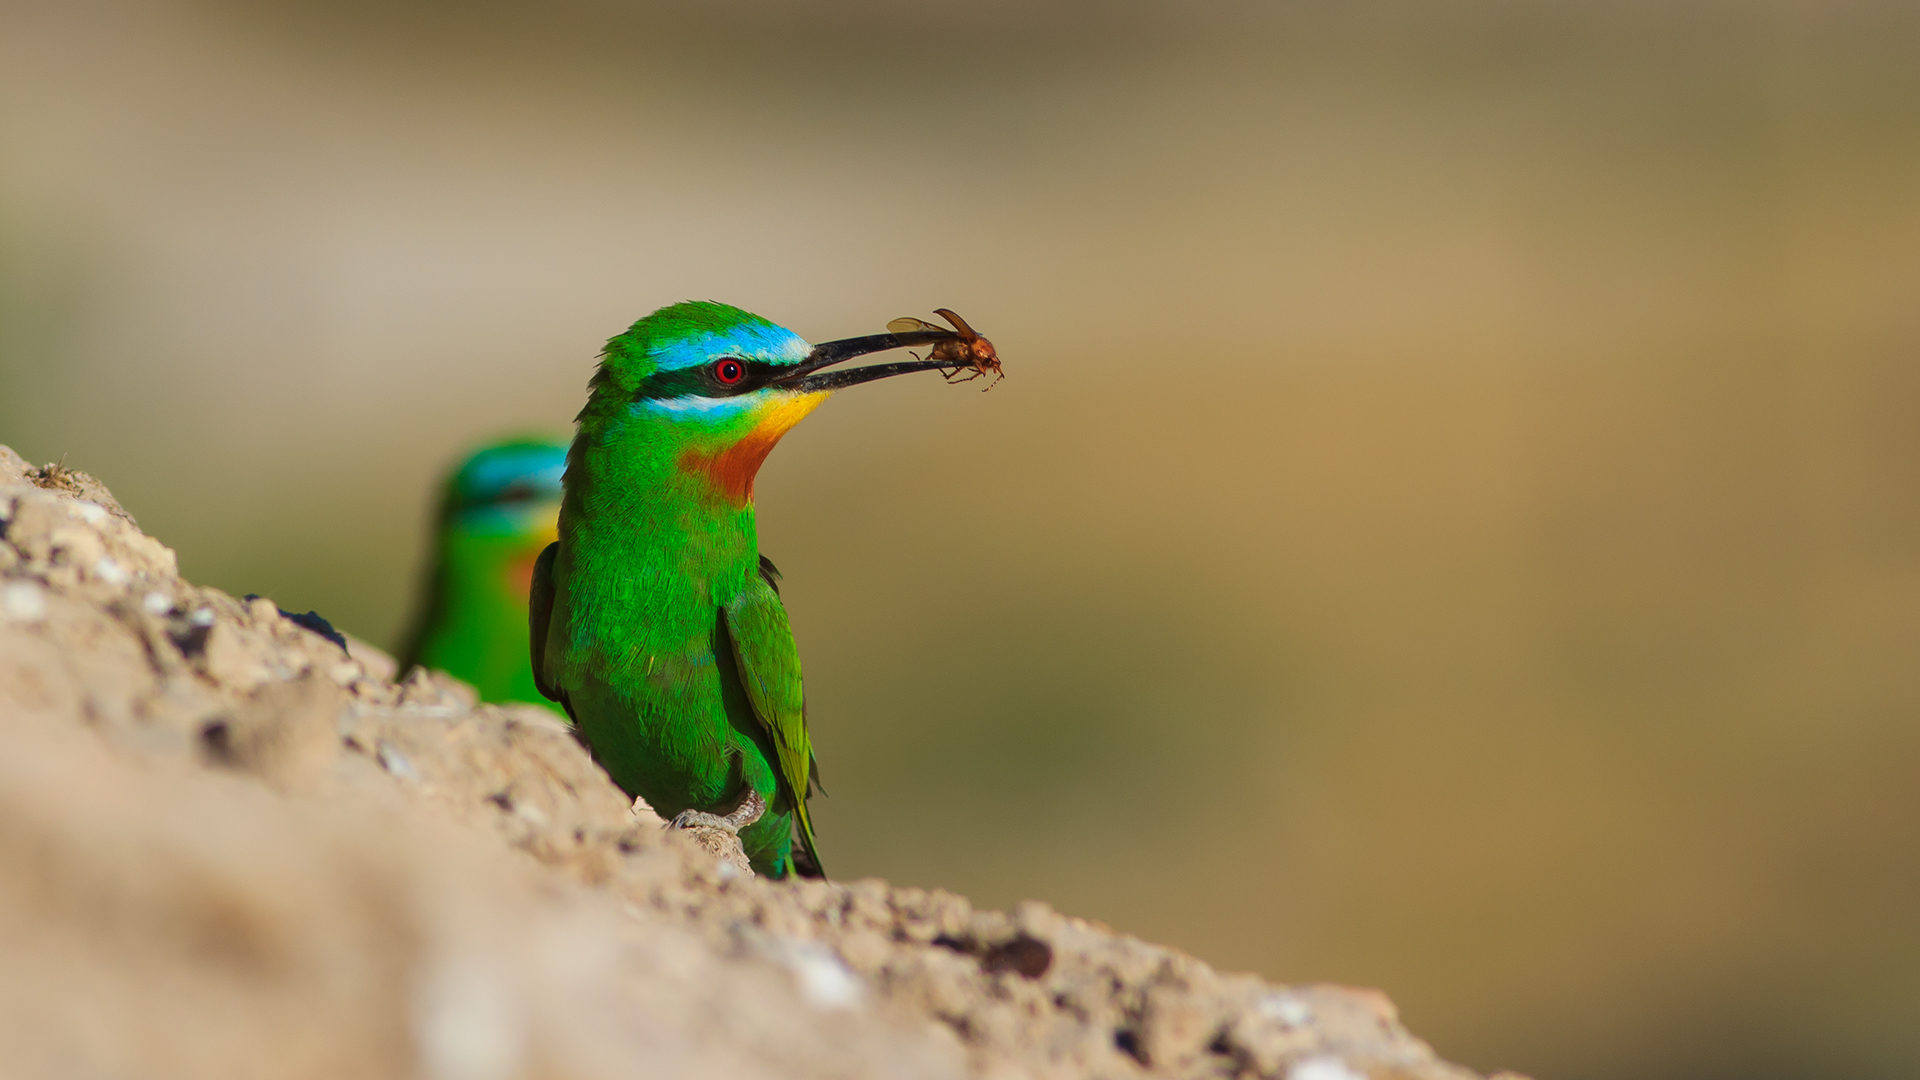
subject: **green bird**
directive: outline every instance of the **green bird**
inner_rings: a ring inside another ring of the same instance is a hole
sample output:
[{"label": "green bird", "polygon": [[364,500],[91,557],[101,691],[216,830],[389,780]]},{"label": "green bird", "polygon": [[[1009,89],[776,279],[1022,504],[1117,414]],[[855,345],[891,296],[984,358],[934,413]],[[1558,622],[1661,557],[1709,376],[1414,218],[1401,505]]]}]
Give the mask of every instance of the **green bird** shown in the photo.
[{"label": "green bird", "polygon": [[472,454],[447,480],[442,497],[425,596],[401,657],[403,671],[417,664],[446,671],[474,686],[483,700],[532,702],[553,709],[537,688],[529,661],[527,609],[534,564],[541,551],[555,540],[567,443],[554,437],[522,437],[491,444]]},{"label": "green bird", "polygon": [[876,335],[810,346],[796,334],[756,315],[717,302],[686,302],[653,312],[607,343],[568,455],[558,537],[535,565],[530,610],[532,666],[540,691],[563,705],[597,760],[628,794],[639,796],[678,826],[715,825],[736,833],[755,871],[771,877],[822,876],[807,800],[819,780],[808,732],[800,662],[773,564],[758,551],[753,494],[756,472],[779,439],[837,389],[897,374],[956,366],[944,356],[834,371],[823,369],[853,357],[891,348],[956,341],[959,335],[934,329]]}]

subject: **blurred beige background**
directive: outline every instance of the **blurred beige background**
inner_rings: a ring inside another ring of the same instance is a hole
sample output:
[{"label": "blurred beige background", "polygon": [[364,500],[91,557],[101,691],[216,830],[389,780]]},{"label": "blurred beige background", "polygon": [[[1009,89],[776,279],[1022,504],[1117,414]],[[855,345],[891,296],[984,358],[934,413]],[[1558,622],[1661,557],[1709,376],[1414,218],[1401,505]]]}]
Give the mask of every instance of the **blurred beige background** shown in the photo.
[{"label": "blurred beige background", "polygon": [[1125,4],[730,0],[694,16],[634,0],[389,4],[10,1],[0,8],[0,443],[98,473],[197,580],[323,612],[354,633],[389,643],[405,618],[436,475],[476,439],[571,421],[600,342],[652,307],[688,297],[738,302],[817,340],[876,331],[890,317],[956,307],[997,341],[1010,375],[990,396],[906,378],[843,395],[788,438],[759,482],[763,547],[785,570],[830,797],[818,812],[830,871],[959,889],[996,906],[1028,895],[1271,978],[1380,985],[1444,1056],[1565,1079],[1903,1078],[1920,1072],[1920,8],[1823,2]]}]

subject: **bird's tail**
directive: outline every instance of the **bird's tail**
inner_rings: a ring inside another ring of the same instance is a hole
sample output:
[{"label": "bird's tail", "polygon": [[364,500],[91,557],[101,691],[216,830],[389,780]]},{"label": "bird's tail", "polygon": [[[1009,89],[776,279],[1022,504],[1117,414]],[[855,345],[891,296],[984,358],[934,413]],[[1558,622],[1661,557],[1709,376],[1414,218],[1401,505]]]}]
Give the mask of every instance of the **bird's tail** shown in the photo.
[{"label": "bird's tail", "polygon": [[794,873],[800,877],[824,879],[825,875],[817,849],[804,792],[795,802],[792,830],[793,843],[791,857]]}]

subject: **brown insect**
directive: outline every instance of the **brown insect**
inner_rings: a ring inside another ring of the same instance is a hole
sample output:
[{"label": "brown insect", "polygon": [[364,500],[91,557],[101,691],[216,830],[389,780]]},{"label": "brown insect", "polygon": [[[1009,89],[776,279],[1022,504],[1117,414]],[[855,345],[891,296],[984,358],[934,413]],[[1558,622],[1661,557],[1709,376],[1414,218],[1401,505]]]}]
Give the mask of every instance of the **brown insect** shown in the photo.
[{"label": "brown insect", "polygon": [[1005,376],[994,345],[975,331],[955,312],[942,308],[934,311],[952,325],[953,331],[912,317],[897,318],[886,325],[890,333],[924,332],[957,333],[958,337],[935,342],[928,354],[929,359],[946,362],[950,369],[941,371],[949,383],[970,381],[991,373],[997,377],[982,391],[989,390]]}]

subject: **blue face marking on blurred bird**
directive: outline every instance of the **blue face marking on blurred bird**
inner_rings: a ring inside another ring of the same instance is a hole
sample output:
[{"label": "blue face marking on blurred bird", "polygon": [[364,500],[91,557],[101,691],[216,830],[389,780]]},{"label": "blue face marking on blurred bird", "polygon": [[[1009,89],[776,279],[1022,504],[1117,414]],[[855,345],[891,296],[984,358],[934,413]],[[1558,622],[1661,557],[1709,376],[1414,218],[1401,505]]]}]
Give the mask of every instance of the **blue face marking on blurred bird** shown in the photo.
[{"label": "blue face marking on blurred bird", "polygon": [[463,501],[482,502],[497,499],[510,489],[520,486],[539,493],[559,497],[567,447],[560,443],[537,443],[530,440],[503,446],[491,447],[476,454],[462,469],[456,481]]},{"label": "blue face marking on blurred bird", "polygon": [[508,533],[524,528],[531,518],[550,514],[561,496],[561,480],[566,467],[566,443],[530,438],[493,446],[476,453],[460,470],[453,482],[455,505],[450,509],[462,526],[480,534]]}]

